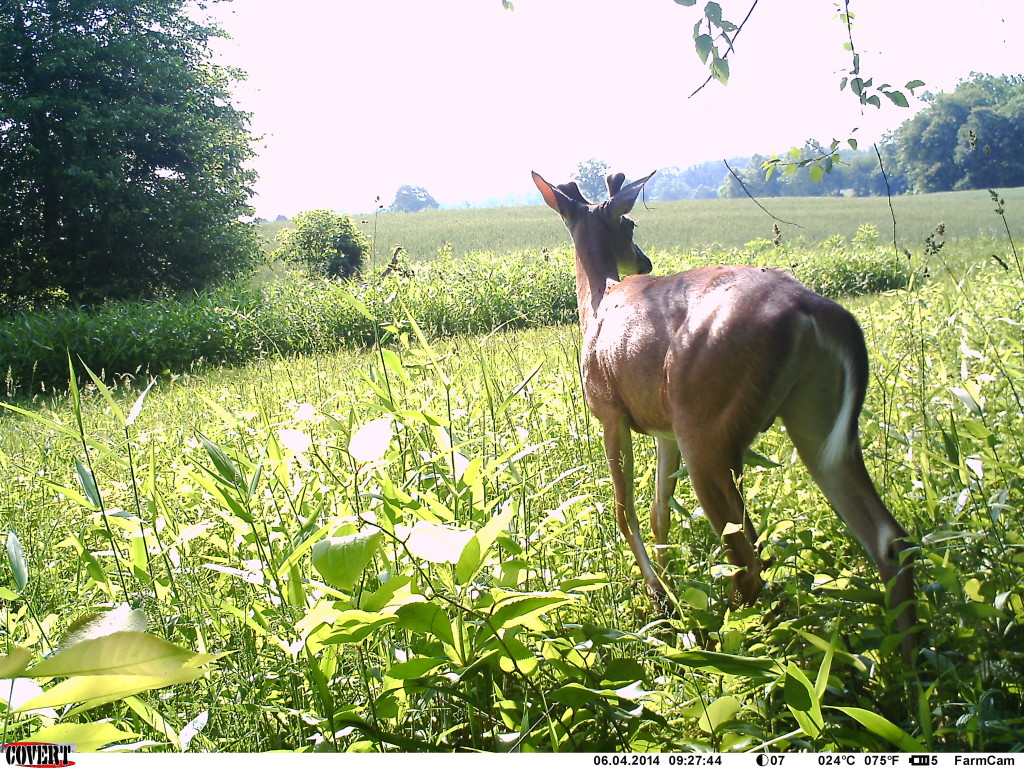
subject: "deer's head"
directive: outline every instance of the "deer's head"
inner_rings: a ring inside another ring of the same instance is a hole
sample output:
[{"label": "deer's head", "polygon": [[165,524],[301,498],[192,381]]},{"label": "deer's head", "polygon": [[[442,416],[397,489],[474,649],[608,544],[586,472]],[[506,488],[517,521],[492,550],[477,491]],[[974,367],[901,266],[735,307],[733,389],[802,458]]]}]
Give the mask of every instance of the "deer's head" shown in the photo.
[{"label": "deer's head", "polygon": [[546,203],[559,214],[570,233],[578,255],[585,253],[602,260],[604,269],[616,276],[651,273],[652,262],[633,241],[635,223],[626,215],[632,208],[643,186],[654,174],[624,186],[625,177],[621,172],[607,176],[609,199],[597,204],[590,203],[582,194],[574,181],[556,186],[548,183],[534,171],[533,178]]}]

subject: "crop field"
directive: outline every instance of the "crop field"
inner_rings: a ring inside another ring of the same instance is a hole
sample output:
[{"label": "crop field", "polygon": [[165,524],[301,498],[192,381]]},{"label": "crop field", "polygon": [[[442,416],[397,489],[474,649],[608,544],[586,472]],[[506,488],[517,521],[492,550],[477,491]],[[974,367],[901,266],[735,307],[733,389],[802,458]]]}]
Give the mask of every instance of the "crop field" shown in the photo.
[{"label": "crop field", "polygon": [[[986,193],[895,199],[898,250],[885,200],[769,200],[774,215],[802,224],[774,245],[771,221],[747,200],[637,205],[638,235],[660,273],[718,260],[780,266],[848,305],[864,326],[872,376],[860,428],[867,463],[883,498],[914,541],[919,623],[917,668],[905,666],[874,565],[813,485],[782,430],[771,428],[754,447],[767,461],[747,469],[742,488],[769,564],[765,592],[753,608],[728,608],[732,569],[684,478],[678,487],[667,577],[684,610],[672,618],[655,611],[612,517],[612,493],[599,432],[582,401],[571,258],[561,223],[548,208],[377,216],[378,259],[400,242],[409,254],[411,274],[344,285],[294,278],[214,292],[188,303],[159,302],[9,319],[0,340],[0,509],[7,532],[0,667],[15,684],[0,686],[5,741],[76,741],[80,750],[253,752],[262,751],[1020,751],[1024,745],[1024,276],[1011,236],[1024,232],[1024,191],[1007,192],[1005,220]],[[654,445],[637,437],[637,508],[651,503]]]},{"label": "crop field", "polygon": [[[759,202],[777,218],[784,242],[817,244],[837,234],[850,240],[862,225],[872,225],[879,231],[881,243],[892,243],[894,230],[899,247],[914,250],[942,222],[950,242],[991,236],[1006,237],[1002,222],[993,213],[993,202],[986,191],[961,192],[893,197],[891,212],[886,198],[762,198]],[[376,238],[378,263],[386,262],[394,246],[401,244],[414,260],[430,259],[449,243],[457,255],[475,251],[508,252],[557,247],[565,243],[565,228],[546,206],[434,211],[356,217],[364,232]],[[637,238],[642,247],[665,251],[684,251],[714,248],[736,249],[757,238],[773,239],[773,219],[748,199],[718,199],[638,204],[633,216],[639,223]],[[1010,231],[1024,232],[1024,188],[1003,191]],[[263,225],[269,238],[286,223]]]}]

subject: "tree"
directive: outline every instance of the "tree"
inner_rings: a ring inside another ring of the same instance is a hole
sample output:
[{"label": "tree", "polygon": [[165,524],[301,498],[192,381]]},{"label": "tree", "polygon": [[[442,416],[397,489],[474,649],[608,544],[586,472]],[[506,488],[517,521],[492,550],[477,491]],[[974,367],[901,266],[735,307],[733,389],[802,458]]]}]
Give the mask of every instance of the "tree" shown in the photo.
[{"label": "tree", "polygon": [[441,207],[425,188],[417,186],[403,185],[397,190],[395,198],[389,209],[392,212],[414,212],[429,209],[437,209]]},{"label": "tree", "polygon": [[578,163],[577,168],[571,178],[576,181],[585,198],[593,202],[601,201],[607,197],[607,189],[606,178],[610,170],[608,164],[594,158]]},{"label": "tree", "polygon": [[914,189],[923,192],[1024,185],[1024,162],[1019,155],[1024,137],[1024,82],[1019,78],[974,74],[971,79],[960,83],[952,93],[936,95],[928,107],[903,124],[895,133],[900,163]]},{"label": "tree", "polygon": [[[710,199],[718,196],[718,190],[725,182],[729,174],[725,164],[720,161],[710,161],[691,166],[684,170],[673,168],[660,169],[657,174],[645,188],[645,193],[651,201],[665,201],[689,199]],[[748,158],[733,158],[728,163],[733,167],[746,165]]]},{"label": "tree", "polygon": [[[721,197],[741,197],[745,195],[780,197],[789,196],[829,196],[846,195],[861,196],[897,194],[907,191],[906,180],[899,167],[891,144],[883,144],[878,148],[884,162],[881,166],[874,150],[838,150],[809,140],[802,149],[792,150],[781,158],[756,155],[744,166],[730,163],[735,173],[728,176],[718,192]],[[823,169],[816,173],[814,163],[821,158],[829,166],[826,174]],[[773,169],[765,178],[767,168]]]},{"label": "tree", "polygon": [[354,277],[359,271],[369,251],[369,240],[357,227],[351,217],[326,210],[315,210],[298,214],[293,221],[293,227],[283,232],[280,237],[281,245],[273,255],[304,265],[311,273],[342,279]]},{"label": "tree", "polygon": [[1024,89],[1006,103],[990,107],[979,107],[973,110],[965,123],[958,132],[956,148],[953,159],[963,171],[963,176],[954,186],[958,189],[985,189],[997,187],[1014,187],[1024,185],[1024,158],[1021,154],[1021,149],[1024,145]]},{"label": "tree", "polygon": [[248,129],[249,115],[232,107],[229,87],[241,74],[212,64],[208,43],[220,31],[190,18],[184,0],[5,0],[0,6],[0,304],[15,306],[60,299],[84,303],[200,288],[250,268],[260,251],[254,224],[242,223],[255,174],[244,165],[253,156]]}]

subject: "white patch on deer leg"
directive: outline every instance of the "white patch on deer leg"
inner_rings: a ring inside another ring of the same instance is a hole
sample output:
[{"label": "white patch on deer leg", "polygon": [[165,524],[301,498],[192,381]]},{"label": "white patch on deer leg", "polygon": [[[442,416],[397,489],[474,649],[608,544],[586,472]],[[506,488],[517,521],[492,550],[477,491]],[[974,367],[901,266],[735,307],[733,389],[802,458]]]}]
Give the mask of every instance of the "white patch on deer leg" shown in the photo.
[{"label": "white patch on deer leg", "polygon": [[877,545],[881,560],[892,562],[894,565],[899,566],[899,561],[896,553],[892,551],[892,543],[902,535],[902,533],[884,523],[878,527],[878,540]]}]

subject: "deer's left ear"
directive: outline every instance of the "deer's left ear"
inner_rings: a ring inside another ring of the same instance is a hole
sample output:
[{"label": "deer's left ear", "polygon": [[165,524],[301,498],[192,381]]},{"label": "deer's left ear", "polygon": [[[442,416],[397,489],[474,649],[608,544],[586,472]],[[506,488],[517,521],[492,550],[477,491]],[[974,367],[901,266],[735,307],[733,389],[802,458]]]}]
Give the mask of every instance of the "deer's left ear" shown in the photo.
[{"label": "deer's left ear", "polygon": [[[614,217],[620,217],[628,213],[632,208],[639,194],[643,187],[656,172],[656,171],[645,177],[617,190],[607,202],[610,214]],[[613,178],[609,177],[609,189],[611,190]]]}]

